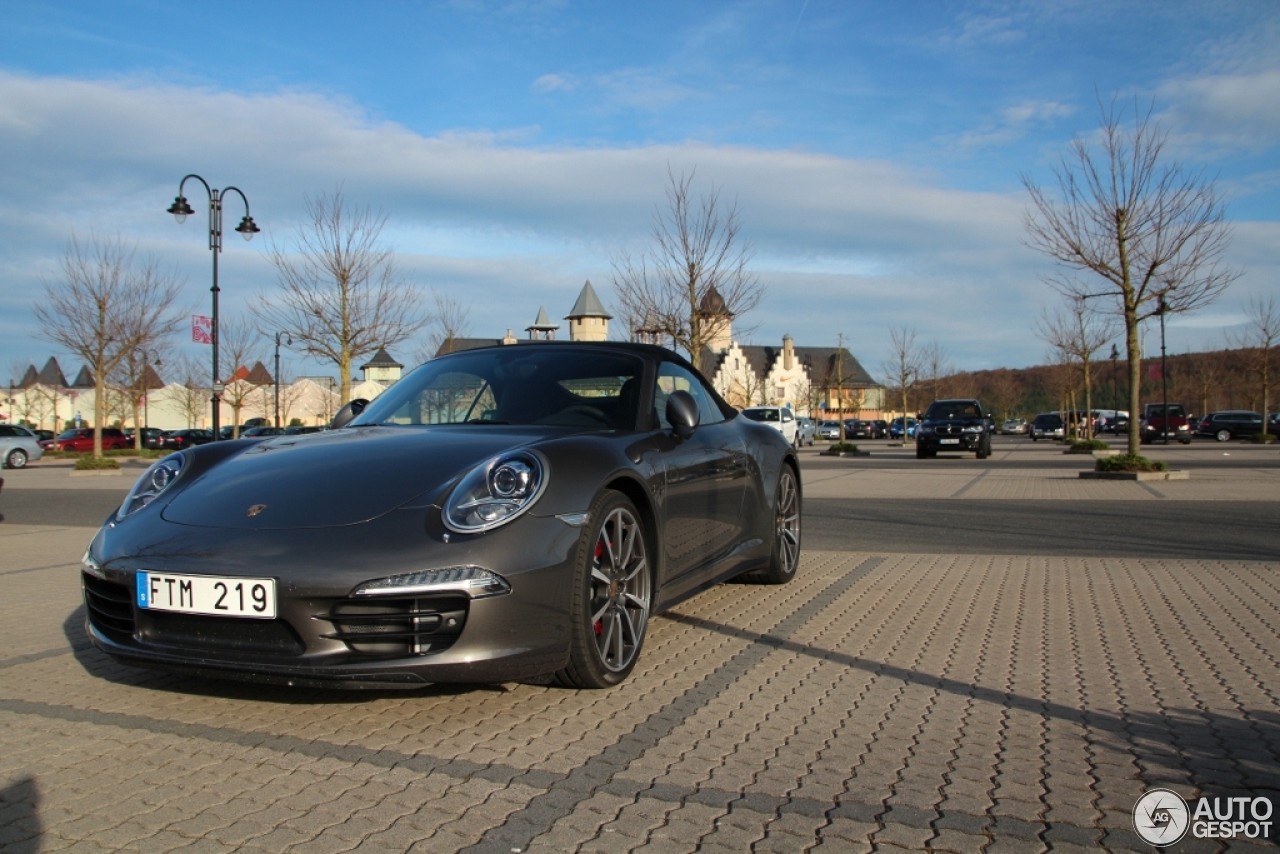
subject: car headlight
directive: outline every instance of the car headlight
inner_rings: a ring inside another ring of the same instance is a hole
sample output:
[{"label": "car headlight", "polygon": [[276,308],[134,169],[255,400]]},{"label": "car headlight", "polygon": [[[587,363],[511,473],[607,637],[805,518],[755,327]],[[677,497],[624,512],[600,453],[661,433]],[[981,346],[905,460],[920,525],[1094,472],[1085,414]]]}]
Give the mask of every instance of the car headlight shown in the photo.
[{"label": "car headlight", "polygon": [[483,463],[466,474],[444,503],[443,520],[446,527],[460,533],[482,533],[512,521],[535,503],[545,487],[546,479],[543,463],[532,453],[524,451],[507,452]]},{"label": "car headlight", "polygon": [[979,426],[965,426],[962,431],[964,433],[979,433],[983,432],[983,428]]},{"label": "car headlight", "polygon": [[116,513],[117,520],[121,520],[147,505],[173,484],[180,476],[185,466],[186,457],[182,454],[174,454],[157,461],[140,477]]},{"label": "car headlight", "polygon": [[933,427],[929,426],[921,426],[917,428],[917,435],[932,435],[935,431]]}]

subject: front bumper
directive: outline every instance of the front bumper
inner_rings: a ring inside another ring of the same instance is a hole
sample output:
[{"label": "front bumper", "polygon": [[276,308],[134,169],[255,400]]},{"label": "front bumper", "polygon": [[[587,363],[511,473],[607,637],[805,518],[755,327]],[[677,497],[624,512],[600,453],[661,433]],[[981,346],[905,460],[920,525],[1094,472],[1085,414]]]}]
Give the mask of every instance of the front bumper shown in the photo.
[{"label": "front bumper", "polygon": [[984,433],[965,433],[956,435],[916,434],[916,447],[927,452],[945,452],[949,451],[962,452],[977,452],[981,447]]},{"label": "front bumper", "polygon": [[[422,524],[422,511],[396,511],[366,524],[328,529],[261,531],[227,531],[161,523],[147,526],[148,543],[120,527],[104,527],[89,550],[95,564],[82,573],[87,630],[95,646],[123,663],[203,676],[314,687],[364,688],[415,687],[434,682],[503,682],[551,673],[565,665],[569,646],[568,596],[581,530],[554,518],[527,515],[489,534],[443,541]],[[272,620],[180,614],[141,608],[133,595],[138,571],[193,575],[276,578],[278,616]],[[462,593],[353,596],[353,590],[366,581],[420,570],[464,565],[479,566],[500,574],[511,587],[510,593],[473,599]]]}]

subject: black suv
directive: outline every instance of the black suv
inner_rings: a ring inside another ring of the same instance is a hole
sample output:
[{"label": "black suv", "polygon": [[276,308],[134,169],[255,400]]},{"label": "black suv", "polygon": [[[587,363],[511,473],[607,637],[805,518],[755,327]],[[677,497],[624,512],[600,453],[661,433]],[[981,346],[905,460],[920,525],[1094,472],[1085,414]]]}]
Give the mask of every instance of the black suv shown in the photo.
[{"label": "black suv", "polygon": [[978,400],[968,399],[934,400],[921,417],[915,433],[917,459],[935,457],[939,451],[961,451],[974,452],[978,459],[985,459],[991,455],[993,425],[990,416]]},{"label": "black suv", "polygon": [[1211,413],[1199,422],[1197,435],[1210,436],[1222,443],[1235,438],[1240,438],[1262,433],[1264,429],[1262,414],[1252,411],[1232,410]]}]

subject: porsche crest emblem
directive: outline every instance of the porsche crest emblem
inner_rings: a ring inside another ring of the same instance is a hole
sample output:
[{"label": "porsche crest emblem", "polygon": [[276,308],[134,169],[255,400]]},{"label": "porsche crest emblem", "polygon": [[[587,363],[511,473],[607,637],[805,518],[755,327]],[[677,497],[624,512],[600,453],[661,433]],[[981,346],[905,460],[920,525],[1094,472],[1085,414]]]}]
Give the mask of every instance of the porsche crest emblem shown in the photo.
[{"label": "porsche crest emblem", "polygon": [[246,516],[251,518],[261,514],[266,509],[267,505],[263,504],[256,504],[249,507],[246,513]]}]

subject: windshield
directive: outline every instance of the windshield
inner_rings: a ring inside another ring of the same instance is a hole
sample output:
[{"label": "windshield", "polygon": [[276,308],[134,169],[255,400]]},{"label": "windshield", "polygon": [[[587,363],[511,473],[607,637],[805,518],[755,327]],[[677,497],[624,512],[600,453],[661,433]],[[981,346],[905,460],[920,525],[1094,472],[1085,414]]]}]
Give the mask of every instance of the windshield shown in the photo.
[{"label": "windshield", "polygon": [[759,422],[778,422],[780,418],[778,409],[746,409],[741,413],[748,419]]},{"label": "windshield", "polygon": [[976,402],[970,401],[935,401],[929,407],[924,416],[925,420],[971,419],[981,417],[979,408]]},{"label": "windshield", "polygon": [[528,345],[511,346],[457,354],[430,361],[408,375],[370,403],[353,424],[412,425],[488,424],[547,425],[603,429],[636,429],[643,363],[633,355],[594,349],[574,349]]}]

